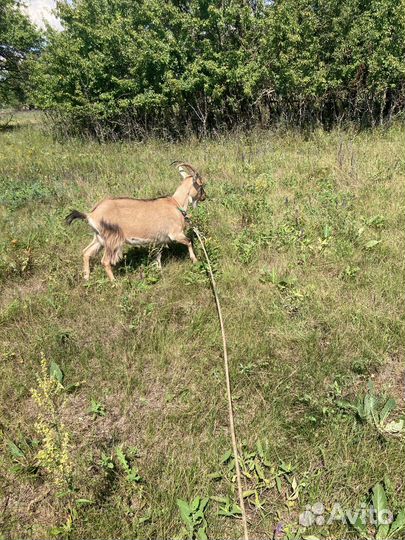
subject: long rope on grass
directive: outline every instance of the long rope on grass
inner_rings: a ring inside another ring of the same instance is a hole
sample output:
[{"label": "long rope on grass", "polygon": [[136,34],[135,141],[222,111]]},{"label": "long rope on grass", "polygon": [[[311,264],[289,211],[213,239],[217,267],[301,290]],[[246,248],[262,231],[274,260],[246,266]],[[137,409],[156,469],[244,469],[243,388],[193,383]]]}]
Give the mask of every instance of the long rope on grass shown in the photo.
[{"label": "long rope on grass", "polygon": [[223,344],[224,366],[227,394],[229,419],[229,423],[235,464],[235,469],[237,482],[239,501],[244,532],[244,540],[249,540],[246,515],[243,494],[240,469],[239,464],[237,444],[234,421],[231,386],[230,379],[226,337],[221,307],[216,284],[210,260],[200,233],[196,227],[192,227],[201,245],[207,264],[207,269],[216,303],[217,311],[220,324]]}]

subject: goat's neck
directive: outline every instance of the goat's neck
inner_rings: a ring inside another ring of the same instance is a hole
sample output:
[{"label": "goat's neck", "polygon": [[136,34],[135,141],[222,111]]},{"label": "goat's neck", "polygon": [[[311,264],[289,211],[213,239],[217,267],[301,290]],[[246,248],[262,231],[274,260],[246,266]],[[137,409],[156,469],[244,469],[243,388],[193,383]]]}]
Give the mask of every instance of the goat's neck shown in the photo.
[{"label": "goat's neck", "polygon": [[188,178],[182,182],[173,195],[173,198],[179,206],[181,208],[187,211],[189,203],[190,192],[192,187],[192,178]]}]

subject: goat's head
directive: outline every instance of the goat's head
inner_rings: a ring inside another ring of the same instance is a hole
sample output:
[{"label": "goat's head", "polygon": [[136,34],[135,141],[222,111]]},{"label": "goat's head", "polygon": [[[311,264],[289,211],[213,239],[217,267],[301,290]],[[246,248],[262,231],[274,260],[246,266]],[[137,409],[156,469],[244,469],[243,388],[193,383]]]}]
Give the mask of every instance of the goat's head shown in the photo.
[{"label": "goat's head", "polygon": [[171,164],[176,164],[180,174],[184,181],[191,179],[192,183],[191,188],[189,192],[190,202],[195,208],[198,203],[204,201],[206,198],[206,193],[203,186],[203,180],[200,174],[190,164],[182,162],[175,161]]}]

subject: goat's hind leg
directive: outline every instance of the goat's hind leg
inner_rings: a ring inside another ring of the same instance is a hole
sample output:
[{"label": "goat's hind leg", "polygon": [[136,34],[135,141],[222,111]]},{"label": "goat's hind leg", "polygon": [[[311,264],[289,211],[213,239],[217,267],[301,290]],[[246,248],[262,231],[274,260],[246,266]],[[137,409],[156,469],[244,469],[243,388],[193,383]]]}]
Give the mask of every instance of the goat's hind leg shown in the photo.
[{"label": "goat's hind leg", "polygon": [[84,279],[87,280],[89,279],[90,271],[90,258],[96,255],[100,250],[102,246],[99,241],[97,235],[95,235],[92,241],[83,251],[83,269]]},{"label": "goat's hind leg", "polygon": [[112,270],[112,266],[118,263],[122,256],[123,247],[125,242],[122,232],[120,230],[110,233],[102,237],[102,240],[105,248],[101,263],[104,267],[107,274],[111,282],[115,280]]},{"label": "goat's hind leg", "polygon": [[106,251],[105,250],[101,261],[101,262],[110,280],[111,281],[115,281],[115,279],[114,275],[112,271],[111,262],[110,258]]}]

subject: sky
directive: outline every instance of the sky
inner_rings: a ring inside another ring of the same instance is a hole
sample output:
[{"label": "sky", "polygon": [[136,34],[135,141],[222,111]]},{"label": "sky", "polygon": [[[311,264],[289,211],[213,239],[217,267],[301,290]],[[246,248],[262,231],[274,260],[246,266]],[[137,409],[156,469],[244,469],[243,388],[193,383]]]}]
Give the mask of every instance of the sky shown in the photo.
[{"label": "sky", "polygon": [[48,22],[51,26],[57,29],[62,28],[59,21],[52,12],[55,6],[56,2],[55,0],[25,0],[25,6],[24,11],[27,12],[30,18],[35,24],[41,28],[44,28],[44,20]]}]

